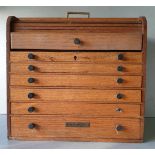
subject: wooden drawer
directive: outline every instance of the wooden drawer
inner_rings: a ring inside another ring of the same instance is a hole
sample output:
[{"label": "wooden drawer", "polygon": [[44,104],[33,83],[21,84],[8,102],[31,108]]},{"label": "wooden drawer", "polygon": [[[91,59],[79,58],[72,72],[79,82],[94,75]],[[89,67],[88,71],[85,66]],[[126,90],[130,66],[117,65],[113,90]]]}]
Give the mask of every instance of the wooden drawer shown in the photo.
[{"label": "wooden drawer", "polygon": [[[11,73],[23,73],[21,74],[28,73],[61,73],[80,74],[100,74],[105,75],[103,74],[108,74],[113,75],[111,74],[124,75],[128,75],[126,74],[135,75],[141,75],[142,73],[142,65],[138,64],[91,64],[73,63],[11,63],[10,69]],[[29,70],[30,66],[33,70],[31,71]],[[122,71],[118,71],[121,67]]]},{"label": "wooden drawer", "polygon": [[141,50],[142,48],[142,33],[136,32],[138,33],[101,33],[103,32],[95,33],[96,32],[90,33],[77,33],[62,32],[62,31],[57,33],[50,31],[43,31],[37,32],[31,31],[33,32],[11,32],[11,49],[37,49],[58,50]]},{"label": "wooden drawer", "polygon": [[140,117],[140,105],[126,104],[108,104],[88,103],[78,103],[70,102],[72,103],[58,102],[48,102],[50,103],[44,102],[38,102],[36,103],[11,103],[11,114],[31,114],[29,115],[42,114],[61,115],[66,115],[87,116],[85,117],[92,116],[102,116],[121,117]]},{"label": "wooden drawer", "polygon": [[[55,137],[64,138],[96,138],[94,139],[101,138],[112,138],[133,139],[140,139],[140,121],[139,119],[109,118],[90,118],[74,117],[46,116],[12,116],[11,119],[11,136],[16,138],[20,137],[24,137],[29,139],[38,138],[51,138],[51,139]],[[31,127],[31,129],[28,128]]]},{"label": "wooden drawer", "polygon": [[44,86],[63,87],[68,87],[66,86],[73,87],[100,87],[98,88],[105,87],[112,87],[110,88],[119,87],[141,87],[142,76],[109,76],[91,75],[54,75],[52,74],[48,75],[44,75],[36,74],[32,75],[14,74],[10,74],[10,85],[13,86]]},{"label": "wooden drawer", "polygon": [[[79,101],[88,102],[86,101],[93,102],[121,102],[119,103],[126,102],[141,102],[141,90],[105,90],[85,89],[43,89],[37,88],[39,89],[12,88],[10,90],[10,98],[12,102],[19,101],[17,102],[26,101],[30,101],[28,102],[35,101],[74,101],[74,102]],[[29,94],[29,99],[28,97]]]},{"label": "wooden drawer", "polygon": [[22,62],[20,63],[27,62],[39,61],[44,62],[77,62],[96,63],[137,63],[142,63],[142,52],[134,52],[136,51],[130,52],[107,52],[109,51],[102,52],[104,51],[98,52],[44,52],[46,51],[40,52],[31,52],[17,51],[19,52],[12,51],[14,52],[10,52],[10,61],[13,62]]}]

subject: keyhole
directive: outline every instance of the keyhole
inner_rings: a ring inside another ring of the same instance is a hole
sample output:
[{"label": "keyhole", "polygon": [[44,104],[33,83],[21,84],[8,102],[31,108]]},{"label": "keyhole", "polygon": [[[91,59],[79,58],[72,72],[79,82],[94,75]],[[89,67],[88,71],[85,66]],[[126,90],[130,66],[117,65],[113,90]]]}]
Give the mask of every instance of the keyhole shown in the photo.
[{"label": "keyhole", "polygon": [[74,60],[77,60],[77,56],[74,56]]}]

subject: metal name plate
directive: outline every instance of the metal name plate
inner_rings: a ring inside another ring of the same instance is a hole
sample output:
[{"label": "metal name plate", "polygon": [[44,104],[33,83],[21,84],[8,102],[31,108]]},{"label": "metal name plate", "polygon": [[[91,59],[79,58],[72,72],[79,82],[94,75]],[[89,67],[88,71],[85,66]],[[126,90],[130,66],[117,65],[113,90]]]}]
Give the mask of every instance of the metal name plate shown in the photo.
[{"label": "metal name plate", "polygon": [[67,127],[90,127],[90,122],[66,122],[65,125]]}]

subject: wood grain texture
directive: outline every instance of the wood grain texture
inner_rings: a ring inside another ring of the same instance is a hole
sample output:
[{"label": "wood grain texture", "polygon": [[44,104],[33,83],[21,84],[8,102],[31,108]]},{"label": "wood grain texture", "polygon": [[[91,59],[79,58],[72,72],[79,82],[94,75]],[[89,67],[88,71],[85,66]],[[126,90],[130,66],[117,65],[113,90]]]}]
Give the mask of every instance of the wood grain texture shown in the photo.
[{"label": "wood grain texture", "polygon": [[[45,114],[52,115],[72,115],[76,116],[93,117],[101,117],[105,116],[110,117],[131,117],[136,118],[140,117],[140,105],[128,104],[111,104],[85,103],[77,103],[73,102],[69,103],[59,102],[50,102],[48,103],[44,102],[40,103],[37,102],[33,103],[11,103],[11,114],[22,114],[35,115],[42,114],[47,115]],[[28,108],[33,107],[35,108],[34,112],[30,112],[29,113]]]},{"label": "wood grain texture", "polygon": [[[129,142],[142,142],[144,138],[144,113],[146,70],[146,59],[147,27],[146,18],[142,17],[138,18],[93,18],[88,19],[84,18],[71,18],[67,19],[63,18],[20,18],[13,17],[8,18],[7,31],[7,53],[8,101],[8,139],[31,140],[47,140],[92,141]],[[65,122],[83,122],[90,123],[90,127],[65,127]],[[36,123],[36,129],[28,129],[28,123]],[[119,84],[115,83],[118,77],[123,78],[125,83]],[[115,128],[118,124],[123,126],[123,131],[117,132]],[[74,38],[80,38],[81,45],[74,45]],[[35,78],[35,83],[29,84],[27,81],[29,77]],[[35,54],[35,59],[28,59],[29,52]],[[35,66],[35,71],[29,71],[28,69],[29,64]],[[28,100],[28,93],[35,93],[34,98]],[[28,110],[29,107],[35,107],[35,112],[29,113]],[[116,96],[118,93],[123,94],[123,99],[117,99]],[[123,72],[117,71],[117,66],[123,66]],[[118,60],[118,54],[123,54],[123,60]],[[121,113],[115,110],[119,108],[123,111]]]},{"label": "wood grain texture", "polygon": [[[88,87],[107,88],[113,88],[134,87],[141,88],[141,83],[142,81],[141,76],[111,76],[87,75],[62,75],[64,74],[58,75],[52,75],[54,74],[48,75],[43,75],[37,74],[31,75],[15,74],[11,74],[10,77],[10,85],[13,86],[27,86],[31,87],[36,86],[45,86],[64,87],[68,86],[73,87]],[[33,83],[29,83],[27,79],[31,78],[35,81]],[[122,83],[118,83],[117,81],[118,79],[122,79],[123,81]]]},{"label": "wood grain texture", "polygon": [[[92,64],[74,63],[44,63],[33,62],[29,63],[11,63],[10,66],[10,72],[13,73],[33,74],[36,73],[58,73],[83,74],[92,74],[109,75],[142,75],[142,65],[138,64],[120,64],[122,63],[116,64],[96,64],[90,63]],[[28,68],[29,65],[33,65],[35,68],[35,70],[33,71],[29,71]],[[123,67],[123,71],[117,71],[118,66],[122,66]]]},{"label": "wood grain texture", "polygon": [[[131,102],[141,102],[141,90],[107,90],[81,89],[32,89],[14,88],[10,88],[11,92],[10,93],[10,98],[11,102],[19,101],[17,102],[24,101],[30,101],[28,102],[35,101],[76,101],[74,102],[78,101],[105,102],[114,102],[118,103]],[[34,93],[35,95],[35,97],[31,99],[28,98],[28,93]],[[117,99],[116,95],[120,93],[123,94],[123,98],[121,99]]]},{"label": "wood grain texture", "polygon": [[140,18],[34,18],[30,17],[32,18],[17,18],[19,19],[14,22],[17,23],[33,23],[31,22],[36,23],[50,23],[54,24],[56,23],[68,25],[69,24],[83,24],[81,23],[86,24],[113,24],[111,25],[116,24],[136,24],[134,25],[141,24],[142,26],[142,19]]},{"label": "wood grain texture", "polygon": [[[141,17],[141,19],[143,26],[142,24],[143,39],[143,74],[144,72],[142,87],[144,87],[144,90],[142,92],[142,99],[144,102],[141,106],[141,115],[144,116],[145,108],[145,100],[146,96],[145,98],[146,94],[145,96],[146,92],[146,75],[147,77],[146,70],[146,65],[147,49],[147,22],[146,17]],[[144,117],[141,122],[141,139],[144,139]]]},{"label": "wood grain texture", "polygon": [[10,31],[11,33],[13,26],[12,28],[13,23],[16,19],[17,18],[13,16],[9,16],[7,19],[6,24],[6,79],[7,77],[6,82],[6,91],[7,95],[6,93],[7,99],[7,130],[8,128],[7,132],[7,136],[8,138],[10,137],[11,127],[10,123],[10,119],[9,115],[11,111],[10,104],[9,99],[10,101],[10,91],[9,87],[10,83],[9,76],[10,66],[9,59],[10,61],[10,56],[11,42]]},{"label": "wood grain texture", "polygon": [[52,26],[48,26],[50,25],[48,24],[45,25],[44,23],[44,27],[42,24],[38,24],[34,26],[31,24],[30,26],[25,23],[22,26],[18,24],[19,25],[14,25],[13,30],[13,32],[33,32],[35,29],[35,32],[39,32],[45,30],[43,31],[60,32],[58,33],[64,32],[64,29],[66,33],[67,32],[73,31],[77,33],[82,32],[87,33],[85,32],[90,33],[94,32],[97,33],[130,33],[137,33],[137,32],[141,33],[142,31],[142,30],[141,26],[137,24],[138,25],[133,24],[133,26],[129,25],[129,26],[121,24],[119,25],[117,24],[113,26],[112,27],[110,23],[109,26],[104,24],[100,25],[93,26],[92,24],[87,25],[83,24],[83,26],[81,25],[75,24],[71,26],[63,26],[62,24],[58,26],[53,24],[50,24]]},{"label": "wood grain texture", "polygon": [[[11,35],[11,49],[37,49],[56,50],[141,50],[142,46],[142,34],[140,33],[83,33],[69,33],[61,32],[63,33],[46,32],[40,31],[42,32],[29,32],[25,33],[19,32],[12,32]],[[79,38],[82,44],[78,45],[74,44],[74,40],[75,38]]]},{"label": "wood grain texture", "polygon": [[[128,119],[118,118],[112,118],[114,119],[108,118],[92,118],[72,117],[64,117],[56,116],[58,117],[46,116],[12,116],[11,119],[11,123],[12,127],[11,134],[12,137],[23,137],[21,136],[33,138],[42,137],[52,138],[57,137],[63,138],[68,137],[72,138],[74,137],[78,138],[82,137],[93,138],[112,138],[133,139],[140,139],[140,119],[132,119],[126,118]],[[90,122],[90,127],[83,128],[77,127],[65,127],[65,122]],[[118,125],[118,124],[122,125],[125,129],[122,131],[117,132],[115,129],[116,125]],[[37,125],[35,129],[29,129],[28,126],[29,123],[33,123]]]},{"label": "wood grain texture", "polygon": [[[75,62],[96,63],[142,63],[142,53],[133,51],[134,52],[110,52],[106,51],[102,52],[64,52],[58,51],[60,52],[45,52],[47,51],[39,52],[33,52],[30,50],[26,52],[22,51],[17,51],[19,52],[14,51],[10,52],[10,62],[21,62],[19,63],[28,62],[68,62]],[[28,54],[30,54],[30,53],[34,55],[34,59],[28,59]],[[123,55],[123,60],[118,60],[118,55],[121,54]]]},{"label": "wood grain texture", "polygon": [[41,141],[49,140],[50,142],[50,140],[55,141],[63,141],[76,142],[74,141],[78,142],[82,142],[80,141],[87,142],[105,142],[120,143],[142,143],[145,141],[142,139],[129,139],[115,138],[117,139],[113,138],[95,138],[79,137],[81,138],[77,137],[79,138],[74,137],[70,138],[72,137],[67,137],[61,138],[63,137],[59,138],[61,137],[32,137],[34,138],[28,137],[11,137],[11,136],[7,138],[10,140],[17,140],[28,141],[26,140],[36,141],[40,140]]}]

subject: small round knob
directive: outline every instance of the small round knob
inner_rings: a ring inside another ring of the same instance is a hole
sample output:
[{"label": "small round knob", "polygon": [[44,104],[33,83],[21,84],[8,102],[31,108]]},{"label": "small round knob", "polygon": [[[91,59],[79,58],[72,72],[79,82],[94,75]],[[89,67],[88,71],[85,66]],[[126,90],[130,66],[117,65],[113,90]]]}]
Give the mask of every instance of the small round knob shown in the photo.
[{"label": "small round knob", "polygon": [[28,59],[35,59],[35,55],[31,53],[28,54]]},{"label": "small round knob", "polygon": [[33,78],[28,78],[28,83],[34,83],[35,81],[35,79]]},{"label": "small round knob", "polygon": [[28,113],[29,112],[31,113],[35,111],[35,107],[29,107],[28,109]]},{"label": "small round knob", "polygon": [[116,125],[115,129],[118,131],[120,131],[124,130],[124,127],[121,125]]},{"label": "small round knob", "polygon": [[37,126],[33,123],[30,123],[28,126],[29,129],[33,129]]},{"label": "small round knob", "polygon": [[118,71],[122,72],[123,71],[123,67],[122,66],[118,66],[117,68],[117,72]]},{"label": "small round knob", "polygon": [[122,54],[118,54],[117,56],[118,60],[123,60],[124,59],[124,55]]},{"label": "small round knob", "polygon": [[116,108],[116,112],[122,112],[122,109],[120,108]]},{"label": "small round knob", "polygon": [[29,99],[34,98],[35,94],[33,93],[29,93],[28,96]]},{"label": "small round knob", "polygon": [[29,65],[28,68],[29,71],[34,71],[35,70],[35,66],[31,65]]},{"label": "small round knob", "polygon": [[79,38],[75,38],[74,40],[74,44],[79,45],[81,42]]},{"label": "small round knob", "polygon": [[122,78],[118,78],[117,81],[118,85],[119,84],[123,83],[124,80]]},{"label": "small round knob", "polygon": [[123,94],[120,94],[120,93],[116,95],[117,99],[122,99],[123,98]]},{"label": "small round knob", "polygon": [[74,60],[77,60],[77,56],[74,56]]}]

